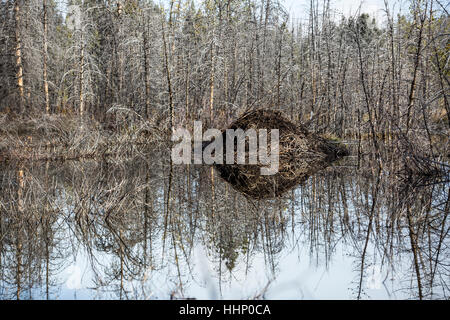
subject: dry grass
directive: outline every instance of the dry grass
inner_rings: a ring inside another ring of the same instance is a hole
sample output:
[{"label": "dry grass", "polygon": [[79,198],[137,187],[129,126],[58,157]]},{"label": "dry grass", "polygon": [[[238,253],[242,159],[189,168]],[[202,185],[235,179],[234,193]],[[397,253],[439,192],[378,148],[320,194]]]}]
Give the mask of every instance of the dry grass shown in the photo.
[{"label": "dry grass", "polygon": [[78,116],[62,115],[43,115],[39,118],[29,119],[11,119],[5,115],[0,118],[0,161],[30,161],[53,160],[73,160],[85,158],[100,158],[107,157],[111,158],[124,159],[143,151],[149,145],[155,146],[166,143],[167,136],[149,121],[142,120],[125,123],[114,130],[107,130],[94,120],[85,119],[81,122]]}]

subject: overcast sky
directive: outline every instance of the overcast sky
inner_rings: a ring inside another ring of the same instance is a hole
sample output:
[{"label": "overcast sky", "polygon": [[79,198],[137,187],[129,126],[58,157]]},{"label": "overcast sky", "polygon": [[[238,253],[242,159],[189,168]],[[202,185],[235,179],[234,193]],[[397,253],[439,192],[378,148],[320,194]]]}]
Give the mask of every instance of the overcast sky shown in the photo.
[{"label": "overcast sky", "polygon": [[[356,11],[360,8],[362,13],[369,13],[370,15],[375,17],[378,23],[383,22],[385,16],[384,11],[385,7],[384,0],[331,0],[330,3],[333,10],[334,10],[338,17],[342,14],[347,17],[354,15]],[[291,19],[307,22],[310,9],[310,0],[280,0],[281,2],[290,14]],[[407,0],[387,0],[390,11],[396,13],[401,9],[404,13],[407,10],[409,5]],[[67,0],[59,0],[61,10],[65,12]],[[162,3],[167,5],[171,0],[153,0],[157,3]],[[320,4],[323,4],[323,0],[318,0]],[[196,3],[200,3],[202,0],[196,0]]]},{"label": "overcast sky", "polygon": [[[385,7],[384,0],[331,0],[330,5],[338,15],[342,14],[347,17],[354,15],[359,8],[361,13],[368,13],[381,23],[384,19],[385,13],[384,14]],[[287,10],[290,14],[291,18],[296,19],[307,20],[310,8],[310,0],[281,0]],[[397,13],[401,7],[404,12],[408,7],[407,1],[397,0],[387,0],[390,11]],[[319,0],[319,4],[324,2]]]}]

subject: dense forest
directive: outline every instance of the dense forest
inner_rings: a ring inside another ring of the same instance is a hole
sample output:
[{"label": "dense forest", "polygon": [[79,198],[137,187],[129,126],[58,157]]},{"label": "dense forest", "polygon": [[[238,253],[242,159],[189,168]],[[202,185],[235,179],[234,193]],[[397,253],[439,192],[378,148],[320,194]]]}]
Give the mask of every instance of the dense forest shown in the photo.
[{"label": "dense forest", "polygon": [[140,121],[159,128],[183,125],[187,127],[195,120],[202,120],[220,128],[245,110],[256,108],[280,109],[293,120],[302,122],[315,131],[335,137],[367,140],[377,153],[380,149],[396,147],[400,138],[419,143],[427,154],[441,154],[438,144],[448,132],[450,115],[448,98],[449,78],[449,22],[447,10],[440,1],[411,1],[401,14],[392,14],[395,3],[386,2],[383,24],[363,12],[351,17],[344,17],[331,9],[329,1],[310,1],[309,20],[301,22],[290,19],[280,2],[272,0],[210,0],[201,2],[172,0],[164,8],[150,1],[70,1],[66,4],[51,0],[1,1],[0,50],[0,108],[4,122],[16,117],[50,122],[56,118],[89,120],[97,129],[135,128]]},{"label": "dense forest", "polygon": [[[354,274],[351,297],[360,299],[370,296],[366,280],[369,267],[380,266],[384,279],[392,278],[392,297],[449,298],[449,155],[450,111],[449,100],[450,22],[446,0],[385,1],[380,21],[361,10],[348,17],[335,10],[330,0],[307,0],[303,19],[292,19],[281,0],[168,0],[162,5],[152,0],[0,0],[0,298],[58,298],[62,270],[84,254],[91,269],[95,294],[116,298],[190,298],[189,285],[207,277],[196,269],[192,259],[198,245],[203,245],[211,265],[211,283],[217,282],[213,297],[221,297],[227,283],[243,274],[251,274],[255,256],[262,258],[270,280],[243,298],[264,298],[282,265],[283,252],[305,249],[316,264],[331,264],[340,245],[352,259]],[[246,112],[260,109],[280,111],[289,121],[349,149],[349,156],[276,199],[259,200],[244,196],[217,177],[217,171],[206,165],[172,165],[170,152],[172,129],[183,127],[193,131],[194,121],[202,120],[206,127],[223,129]],[[158,278],[166,276],[167,287],[158,290]]]}]

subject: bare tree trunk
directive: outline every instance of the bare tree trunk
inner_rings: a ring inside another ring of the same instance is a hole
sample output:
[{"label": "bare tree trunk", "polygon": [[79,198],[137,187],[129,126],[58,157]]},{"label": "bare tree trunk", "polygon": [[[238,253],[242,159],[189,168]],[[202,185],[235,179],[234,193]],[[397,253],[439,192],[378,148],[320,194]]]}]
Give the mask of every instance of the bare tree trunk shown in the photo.
[{"label": "bare tree trunk", "polygon": [[311,68],[310,66],[311,76],[311,91],[312,93],[311,108],[309,121],[312,121],[316,102],[316,92],[315,69],[315,30],[314,26],[315,22],[314,1],[315,0],[311,0],[310,7],[310,14],[311,36],[311,43],[310,60]]},{"label": "bare tree trunk", "polygon": [[169,55],[168,51],[166,38],[164,25],[164,21],[163,19],[162,26],[162,32],[164,51],[165,67],[166,71],[167,83],[169,95],[169,129],[172,130],[173,124],[174,113],[173,100],[173,94],[172,87],[170,70],[169,65],[169,59],[168,55]]},{"label": "bare tree trunk", "polygon": [[49,115],[50,111],[49,92],[48,87],[47,64],[47,56],[48,38],[47,40],[48,34],[48,26],[47,5],[47,0],[43,0],[43,25],[44,29],[43,36],[43,75],[44,85],[45,105],[46,113]]},{"label": "bare tree trunk", "polygon": [[84,98],[84,87],[83,89],[84,81],[84,53],[85,55],[84,49],[85,51],[84,44],[84,40],[82,32],[81,33],[81,47],[80,58],[80,62],[79,69],[80,67],[79,74],[80,72],[79,79],[79,91],[80,89],[79,96],[79,113],[81,118],[85,117],[84,116],[85,107]]},{"label": "bare tree trunk", "polygon": [[150,80],[149,67],[148,46],[148,33],[147,35],[148,28],[147,23],[144,24],[143,38],[143,42],[144,64],[145,86],[145,108],[146,118],[149,119],[150,117]]},{"label": "bare tree trunk", "polygon": [[[419,33],[417,41],[417,50],[415,56],[414,64],[413,79],[412,78],[409,94],[407,111],[406,126],[406,135],[408,134],[410,127],[410,123],[411,111],[414,101],[414,97],[417,75],[417,74],[421,52],[422,44],[422,34],[424,25],[425,17],[425,16],[421,17],[420,18],[420,22]],[[420,15],[420,11],[415,14]],[[425,11],[426,13],[426,8]]]},{"label": "bare tree trunk", "polygon": [[19,5],[20,0],[15,0],[14,5],[15,30],[15,37],[16,45],[15,49],[16,65],[16,71],[17,87],[19,94],[19,111],[24,113],[24,93],[23,76],[22,51],[22,44],[20,28],[21,27],[20,4]]},{"label": "bare tree trunk", "polygon": [[[173,105],[173,97],[171,77],[169,63],[168,50],[165,32],[165,17],[162,17],[162,32],[164,55],[164,59],[167,79],[167,83],[169,95],[169,134],[171,134],[173,127],[174,108]],[[167,232],[168,222],[172,219],[168,217],[171,213],[170,208],[170,201],[172,188],[173,168],[172,157],[169,157],[170,160],[169,167],[170,165],[168,181],[168,186],[165,204],[166,204],[166,210],[164,220],[163,245],[162,252],[162,261],[164,260],[165,242]]]},{"label": "bare tree trunk", "polygon": [[282,26],[280,30],[280,38],[278,46],[277,68],[277,108],[281,110],[281,105],[280,107],[281,101],[280,97],[281,89],[281,66],[282,52],[283,36],[284,30],[284,26]]},{"label": "bare tree trunk", "polygon": [[210,124],[212,124],[213,120],[214,97],[215,83],[215,63],[214,42],[214,34],[213,37],[211,45],[211,54],[210,61],[211,65],[210,82],[210,91],[209,106],[209,110]]}]

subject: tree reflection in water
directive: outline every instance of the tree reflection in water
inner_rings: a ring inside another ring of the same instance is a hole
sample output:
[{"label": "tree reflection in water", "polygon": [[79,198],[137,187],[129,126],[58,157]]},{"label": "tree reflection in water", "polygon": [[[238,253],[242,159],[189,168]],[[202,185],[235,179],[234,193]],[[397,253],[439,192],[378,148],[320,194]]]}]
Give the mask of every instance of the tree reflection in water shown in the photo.
[{"label": "tree reflection in water", "polygon": [[[328,271],[345,266],[341,261],[351,259],[351,280],[339,292],[348,292],[336,298],[372,298],[373,288],[381,288],[383,298],[449,298],[449,185],[444,183],[405,179],[393,174],[390,169],[366,170],[344,167],[332,167],[308,179],[305,183],[276,200],[255,200],[244,197],[219,178],[211,179],[211,168],[175,166],[171,175],[162,154],[156,153],[149,157],[137,157],[127,161],[86,161],[4,164],[1,171],[0,258],[0,298],[5,299],[49,299],[67,296],[68,288],[76,289],[82,286],[81,293],[90,298],[148,299],[191,298],[270,298],[274,297],[307,298],[325,298],[329,296],[313,294],[319,285],[330,291],[335,283],[317,282],[315,287],[308,287],[300,266],[309,265]],[[80,260],[85,261],[78,279],[68,281],[70,270],[80,270]],[[281,279],[293,279],[287,286]]]}]

